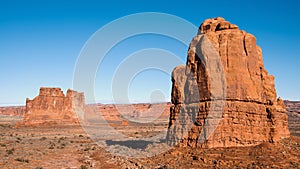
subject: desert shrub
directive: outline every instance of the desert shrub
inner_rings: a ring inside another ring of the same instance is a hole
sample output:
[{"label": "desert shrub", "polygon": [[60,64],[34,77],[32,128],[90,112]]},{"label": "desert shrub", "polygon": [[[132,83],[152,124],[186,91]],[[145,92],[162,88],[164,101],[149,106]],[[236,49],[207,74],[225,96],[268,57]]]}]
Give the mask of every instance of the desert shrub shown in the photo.
[{"label": "desert shrub", "polygon": [[64,149],[66,145],[65,143],[62,143],[60,147],[60,149]]},{"label": "desert shrub", "polygon": [[16,160],[16,161],[29,163],[29,160],[27,159],[22,158],[18,158],[14,160]]},{"label": "desert shrub", "polygon": [[12,155],[14,153],[15,149],[13,148],[7,150],[6,151],[8,155]]},{"label": "desert shrub", "polygon": [[87,147],[83,150],[85,151],[89,151],[90,149],[91,148]]},{"label": "desert shrub", "polygon": [[60,137],[58,141],[58,142],[62,141],[66,139],[66,137]]},{"label": "desert shrub", "polygon": [[54,143],[50,141],[50,143],[49,141],[50,145],[49,149],[54,149],[55,145]]},{"label": "desert shrub", "polygon": [[88,167],[84,165],[82,165],[81,164],[80,169],[88,169]]}]

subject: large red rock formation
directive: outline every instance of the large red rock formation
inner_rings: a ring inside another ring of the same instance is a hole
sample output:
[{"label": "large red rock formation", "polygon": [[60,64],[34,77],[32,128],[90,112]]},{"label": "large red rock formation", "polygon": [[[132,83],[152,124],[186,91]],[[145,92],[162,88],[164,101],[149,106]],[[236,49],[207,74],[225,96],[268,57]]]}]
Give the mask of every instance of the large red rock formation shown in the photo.
[{"label": "large red rock formation", "polygon": [[84,110],[85,101],[83,93],[79,93],[75,91],[69,89],[67,92],[66,97],[63,92],[60,88],[40,88],[39,95],[32,100],[26,98],[26,109],[23,121],[17,125],[23,125],[27,126],[47,124],[74,124],[79,122],[76,113],[82,114]]},{"label": "large red rock formation", "polygon": [[268,74],[264,67],[262,56],[262,50],[256,44],[256,38],[252,35],[241,30],[235,25],[230,23],[219,17],[204,21],[200,27],[198,35],[194,38],[190,44],[186,66],[180,66],[175,68],[172,77],[173,84],[172,93],[172,106],[170,110],[170,119],[167,140],[169,144],[174,145],[178,143],[182,146],[199,147],[217,147],[246,146],[255,145],[264,142],[275,142],[279,140],[290,136],[288,128],[287,118],[285,106],[281,99],[277,99],[273,76]]}]

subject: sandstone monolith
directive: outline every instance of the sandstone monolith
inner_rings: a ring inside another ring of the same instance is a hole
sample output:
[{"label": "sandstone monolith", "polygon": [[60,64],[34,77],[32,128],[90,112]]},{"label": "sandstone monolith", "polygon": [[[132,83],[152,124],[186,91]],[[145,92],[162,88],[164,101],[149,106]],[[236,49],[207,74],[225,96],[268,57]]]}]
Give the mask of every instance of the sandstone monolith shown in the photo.
[{"label": "sandstone monolith", "polygon": [[240,29],[236,25],[232,24],[220,17],[206,20],[202,23],[199,29],[198,35],[193,38],[188,51],[187,62],[185,66],[180,66],[175,68],[172,74],[172,105],[170,109],[170,119],[167,137],[167,142],[171,145],[179,144],[180,146],[199,147],[217,147],[248,146],[255,145],[265,142],[275,142],[279,140],[290,136],[288,125],[285,105],[281,99],[277,97],[274,82],[274,76],[268,74],[264,67],[261,48],[256,45],[256,38],[252,35]]},{"label": "sandstone monolith", "polygon": [[32,100],[26,98],[26,108],[23,121],[17,124],[18,126],[22,125],[29,126],[43,125],[56,124],[75,124],[79,123],[77,115],[83,114],[85,103],[84,94],[69,89],[65,96],[63,92],[60,88],[49,88],[41,87],[40,90],[39,95]]}]

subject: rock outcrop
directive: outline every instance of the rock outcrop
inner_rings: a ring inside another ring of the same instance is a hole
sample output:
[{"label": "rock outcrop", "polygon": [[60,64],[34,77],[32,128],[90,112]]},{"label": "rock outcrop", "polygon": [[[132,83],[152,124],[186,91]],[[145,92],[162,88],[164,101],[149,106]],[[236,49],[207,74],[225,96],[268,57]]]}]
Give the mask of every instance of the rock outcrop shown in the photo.
[{"label": "rock outcrop", "polygon": [[172,75],[172,105],[170,109],[170,119],[167,137],[167,142],[172,145],[179,144],[180,146],[201,147],[220,147],[243,146],[257,145],[263,142],[275,142],[279,140],[290,136],[288,125],[285,105],[280,98],[277,99],[273,76],[268,74],[264,67],[262,56],[262,50],[256,44],[256,38],[252,35],[241,30],[237,26],[226,21],[222,18],[218,17],[213,19],[208,19],[201,24],[199,31],[190,44],[186,66],[180,66],[175,68]]},{"label": "rock outcrop", "polygon": [[17,124],[18,125],[33,126],[37,125],[60,124],[74,124],[79,123],[76,113],[81,114],[83,113],[85,104],[84,94],[69,89],[65,96],[63,92],[60,88],[40,88],[39,95],[32,100],[26,98],[26,108],[24,117],[23,121]]}]

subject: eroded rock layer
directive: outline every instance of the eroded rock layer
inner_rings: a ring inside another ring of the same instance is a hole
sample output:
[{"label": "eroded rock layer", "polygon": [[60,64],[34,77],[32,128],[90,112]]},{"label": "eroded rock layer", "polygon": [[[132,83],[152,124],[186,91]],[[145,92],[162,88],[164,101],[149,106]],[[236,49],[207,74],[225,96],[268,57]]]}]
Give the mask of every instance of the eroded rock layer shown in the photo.
[{"label": "eroded rock layer", "polygon": [[63,92],[60,88],[40,88],[39,95],[32,100],[26,98],[26,108],[24,118],[24,120],[17,125],[31,126],[35,125],[50,124],[75,124],[79,122],[76,113],[82,113],[84,110],[85,101],[83,93],[79,93],[75,91],[69,89],[65,96]]},{"label": "eroded rock layer", "polygon": [[208,19],[201,24],[198,35],[194,38],[190,44],[186,66],[179,66],[174,69],[172,76],[173,87],[172,88],[172,105],[170,109],[170,119],[167,138],[169,144],[174,145],[178,143],[182,146],[199,147],[217,147],[246,146],[255,145],[264,142],[275,142],[279,140],[290,136],[288,125],[285,105],[281,99],[277,99],[273,76],[268,74],[263,65],[262,52],[260,48],[256,45],[256,38],[252,35],[241,30],[237,26],[226,21],[222,18],[218,17],[213,19]]}]

